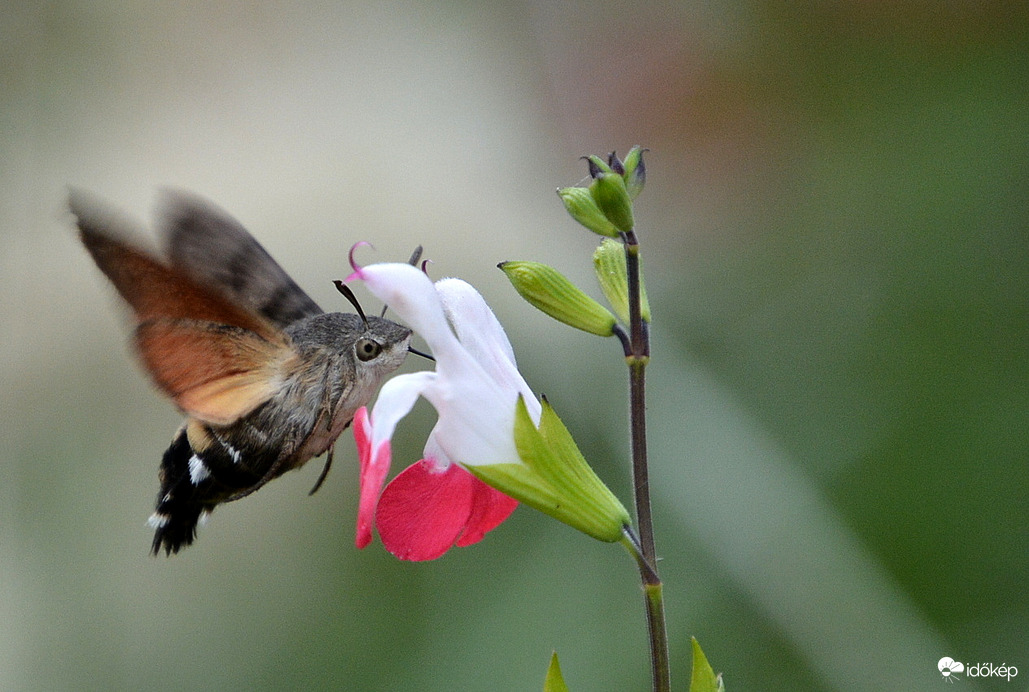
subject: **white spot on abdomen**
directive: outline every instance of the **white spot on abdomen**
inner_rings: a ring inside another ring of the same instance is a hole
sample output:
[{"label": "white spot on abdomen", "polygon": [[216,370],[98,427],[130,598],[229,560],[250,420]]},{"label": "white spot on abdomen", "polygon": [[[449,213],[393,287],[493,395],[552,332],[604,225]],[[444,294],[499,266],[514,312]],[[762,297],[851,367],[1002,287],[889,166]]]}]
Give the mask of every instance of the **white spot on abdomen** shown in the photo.
[{"label": "white spot on abdomen", "polygon": [[189,466],[190,478],[193,485],[198,485],[204,480],[210,476],[210,470],[195,453],[189,460]]},{"label": "white spot on abdomen", "polygon": [[166,514],[156,512],[148,518],[147,523],[152,529],[160,529],[167,525],[170,520],[170,516]]}]

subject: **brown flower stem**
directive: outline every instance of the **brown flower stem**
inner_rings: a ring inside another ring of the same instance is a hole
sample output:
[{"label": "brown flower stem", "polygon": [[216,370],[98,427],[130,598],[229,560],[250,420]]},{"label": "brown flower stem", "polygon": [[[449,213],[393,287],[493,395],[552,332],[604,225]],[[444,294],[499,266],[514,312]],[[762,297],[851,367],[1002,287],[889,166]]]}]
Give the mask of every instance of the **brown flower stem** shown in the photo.
[{"label": "brown flower stem", "polygon": [[624,343],[626,361],[629,369],[631,450],[633,464],[634,496],[639,534],[638,539],[629,541],[640,568],[641,579],[645,596],[652,659],[653,689],[657,692],[667,692],[670,688],[670,676],[667,637],[663,604],[662,583],[658,574],[650,499],[646,436],[645,373],[650,355],[648,325],[642,320],[639,245],[634,230],[621,234],[625,251],[628,288],[629,326],[628,344]]}]

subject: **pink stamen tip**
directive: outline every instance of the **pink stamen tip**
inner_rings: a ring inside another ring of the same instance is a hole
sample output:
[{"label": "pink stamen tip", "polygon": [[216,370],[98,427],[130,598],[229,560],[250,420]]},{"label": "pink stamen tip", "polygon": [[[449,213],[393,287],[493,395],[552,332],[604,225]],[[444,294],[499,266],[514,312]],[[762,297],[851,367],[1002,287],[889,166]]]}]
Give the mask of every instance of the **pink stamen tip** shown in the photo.
[{"label": "pink stamen tip", "polygon": [[366,241],[360,241],[351,246],[349,253],[349,262],[354,271],[352,275],[345,280],[348,281],[355,276],[359,274],[361,270],[361,266],[357,264],[354,255],[356,249],[362,246],[375,247]]},{"label": "pink stamen tip", "polygon": [[428,275],[428,267],[433,261],[429,259],[424,259],[421,264],[421,270],[424,274]]}]

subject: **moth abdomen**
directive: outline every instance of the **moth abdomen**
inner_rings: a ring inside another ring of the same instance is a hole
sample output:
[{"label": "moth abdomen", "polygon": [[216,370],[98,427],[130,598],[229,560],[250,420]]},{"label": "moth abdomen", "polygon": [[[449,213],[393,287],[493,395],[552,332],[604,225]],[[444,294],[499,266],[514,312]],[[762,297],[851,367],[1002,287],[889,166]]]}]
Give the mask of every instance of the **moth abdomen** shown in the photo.
[{"label": "moth abdomen", "polygon": [[[193,478],[202,475],[194,461],[192,474],[190,460],[195,456],[187,438],[186,429],[182,428],[162,458],[160,472],[161,486],[155,510],[148,522],[155,532],[151,553],[156,555],[163,549],[168,556],[191,544],[195,538],[198,525],[214,508],[214,504],[202,501],[197,492],[199,485],[193,483]],[[208,479],[200,479],[201,484]]]},{"label": "moth abdomen", "polygon": [[196,536],[198,527],[218,504],[261,484],[262,479],[247,462],[243,452],[218,439],[207,426],[192,420],[181,428],[162,458],[159,476],[161,483],[155,510],[148,522],[155,530],[152,552],[156,554],[163,550],[169,555],[191,544]]}]

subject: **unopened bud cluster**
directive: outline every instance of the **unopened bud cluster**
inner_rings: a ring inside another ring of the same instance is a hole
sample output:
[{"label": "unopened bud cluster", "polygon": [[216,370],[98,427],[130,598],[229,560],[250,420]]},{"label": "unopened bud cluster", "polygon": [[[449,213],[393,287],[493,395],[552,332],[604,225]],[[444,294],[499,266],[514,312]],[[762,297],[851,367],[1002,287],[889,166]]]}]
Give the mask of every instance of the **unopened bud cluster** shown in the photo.
[{"label": "unopened bud cluster", "polygon": [[557,191],[570,215],[583,226],[598,234],[611,237],[632,231],[635,226],[632,203],[642,190],[645,184],[646,172],[643,156],[644,149],[637,146],[631,149],[623,162],[613,151],[606,161],[595,155],[585,157],[588,163],[591,181],[588,187],[575,187],[561,188]]},{"label": "unopened bud cluster", "polygon": [[[629,320],[627,272],[624,243],[613,238],[623,238],[634,229],[633,201],[643,189],[646,176],[643,154],[646,150],[636,145],[622,161],[613,151],[606,160],[594,155],[583,157],[587,162],[591,181],[587,187],[559,188],[558,193],[570,215],[589,230],[606,237],[594,253],[593,260],[598,283],[614,312],[607,309],[576,286],[556,269],[536,262],[516,261],[503,262],[499,265],[521,296],[544,313],[575,328],[602,336],[612,336],[618,329],[618,320],[627,325]],[[650,322],[650,311],[640,272],[641,314],[645,322]]]}]

